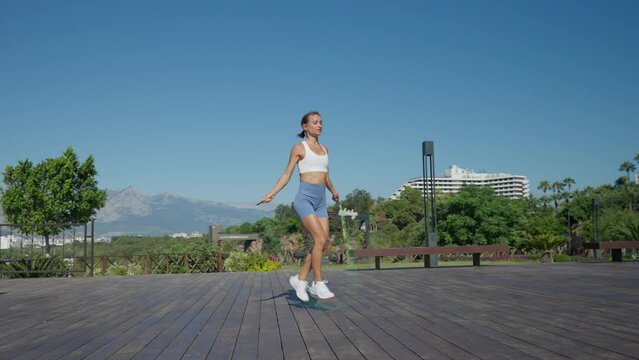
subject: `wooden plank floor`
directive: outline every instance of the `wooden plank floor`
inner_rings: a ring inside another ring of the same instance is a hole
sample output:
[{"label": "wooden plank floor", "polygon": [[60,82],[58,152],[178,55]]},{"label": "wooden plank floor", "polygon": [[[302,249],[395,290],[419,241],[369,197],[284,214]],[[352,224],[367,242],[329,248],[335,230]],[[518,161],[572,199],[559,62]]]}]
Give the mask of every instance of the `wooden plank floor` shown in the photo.
[{"label": "wooden plank floor", "polygon": [[399,269],[327,272],[328,285],[337,295],[337,299],[322,301],[312,299],[307,305],[298,301],[288,283],[288,274],[284,272],[43,279],[0,280],[0,359],[384,359],[639,359],[639,262],[620,263],[595,263]]}]

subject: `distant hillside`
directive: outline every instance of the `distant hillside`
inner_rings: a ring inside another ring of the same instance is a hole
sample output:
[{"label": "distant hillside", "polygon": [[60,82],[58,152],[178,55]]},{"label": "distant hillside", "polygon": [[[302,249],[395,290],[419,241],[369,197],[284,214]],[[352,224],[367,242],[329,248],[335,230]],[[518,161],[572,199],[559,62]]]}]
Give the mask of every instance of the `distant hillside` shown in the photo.
[{"label": "distant hillside", "polygon": [[109,190],[106,205],[98,212],[96,222],[96,233],[100,236],[110,236],[122,234],[158,235],[170,233],[199,231],[205,234],[208,230],[209,225],[216,224],[226,226],[256,221],[265,216],[272,216],[274,212],[274,205],[258,209],[254,206],[250,207],[245,204],[236,204],[232,205],[220,202],[196,200],[176,195],[166,193],[155,195],[149,195],[130,187],[123,190]]},{"label": "distant hillside", "polygon": [[[246,222],[254,222],[265,216],[273,216],[276,204],[267,204],[256,208],[255,204],[246,204],[238,203],[228,204],[220,202],[196,200],[176,195],[166,193],[155,195],[148,195],[134,188],[130,187],[122,190],[108,190],[108,198],[104,207],[98,212],[96,220],[96,236],[103,237],[126,234],[159,235],[181,232],[190,233],[196,231],[207,233],[209,225],[215,224],[225,226],[240,224]],[[6,222],[0,209],[0,223]]]}]

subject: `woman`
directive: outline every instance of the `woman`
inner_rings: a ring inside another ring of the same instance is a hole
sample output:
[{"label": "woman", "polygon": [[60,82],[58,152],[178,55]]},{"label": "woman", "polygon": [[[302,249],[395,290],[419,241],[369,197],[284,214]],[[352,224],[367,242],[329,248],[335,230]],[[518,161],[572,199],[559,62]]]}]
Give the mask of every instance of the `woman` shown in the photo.
[{"label": "woman", "polygon": [[[290,179],[297,163],[300,176],[300,186],[293,205],[303,225],[312,237],[313,241],[312,251],[306,258],[299,274],[291,276],[289,280],[299,299],[305,302],[309,300],[307,291],[321,299],[327,299],[335,296],[328,288],[322,277],[321,268],[322,252],[328,247],[329,231],[329,223],[325,196],[326,188],[331,192],[333,201],[339,202],[339,195],[329,178],[328,163],[328,149],[318,143],[323,127],[321,115],[313,111],[302,116],[301,125],[303,129],[298,135],[303,141],[293,146],[286,169],[271,191],[264,196],[261,201],[265,203],[272,201],[276,194],[286,186]],[[313,269],[314,280],[310,288],[306,280],[311,268]]]}]

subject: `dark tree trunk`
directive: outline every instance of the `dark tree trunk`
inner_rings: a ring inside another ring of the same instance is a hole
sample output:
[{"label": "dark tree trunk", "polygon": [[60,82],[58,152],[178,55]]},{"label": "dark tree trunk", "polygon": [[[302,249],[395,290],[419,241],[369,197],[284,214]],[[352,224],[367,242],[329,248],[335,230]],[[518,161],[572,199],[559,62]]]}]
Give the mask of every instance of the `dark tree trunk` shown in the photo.
[{"label": "dark tree trunk", "polygon": [[49,235],[44,235],[45,239],[45,244],[46,254],[51,255],[51,248],[49,239]]}]

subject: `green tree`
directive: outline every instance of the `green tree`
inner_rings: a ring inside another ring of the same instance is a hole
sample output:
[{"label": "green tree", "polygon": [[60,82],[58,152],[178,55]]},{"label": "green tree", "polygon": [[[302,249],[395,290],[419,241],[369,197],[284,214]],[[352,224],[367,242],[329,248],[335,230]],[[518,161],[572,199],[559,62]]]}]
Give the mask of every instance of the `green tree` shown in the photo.
[{"label": "green tree", "polygon": [[292,204],[290,205],[279,204],[275,210],[275,217],[276,231],[279,236],[290,234],[300,233],[304,229],[294,209]]},{"label": "green tree", "polygon": [[265,251],[272,251],[278,253],[281,249],[279,240],[281,235],[279,232],[277,221],[275,219],[267,217],[263,217],[254,224],[254,231],[259,233],[264,242]]},{"label": "green tree", "polygon": [[386,220],[379,223],[378,231],[371,233],[371,246],[374,248],[400,247],[405,244],[401,244],[400,232],[395,224],[387,220]]},{"label": "green tree", "polygon": [[561,235],[565,232],[565,229],[558,217],[553,214],[540,214],[531,216],[527,221],[525,228],[526,233],[527,233],[533,237],[544,234]]},{"label": "green tree", "polygon": [[541,189],[543,193],[546,194],[547,191],[551,189],[551,186],[549,182],[545,180],[544,180],[539,183],[538,188],[540,191]]},{"label": "green tree", "polygon": [[614,193],[613,197],[621,204],[627,205],[627,208],[631,210],[636,207],[634,205],[639,197],[639,185],[633,182],[629,181],[627,177],[620,177],[617,181],[615,185]]},{"label": "green tree", "polygon": [[568,178],[564,178],[562,182],[564,186],[567,186],[568,190],[568,192],[571,192],[571,188],[576,184],[575,180],[573,178],[567,177]]},{"label": "green tree", "polygon": [[239,225],[234,225],[227,227],[223,229],[222,233],[227,234],[245,234],[254,233],[255,231],[255,225],[247,222],[246,222]]},{"label": "green tree", "polygon": [[563,196],[562,193],[564,186],[562,182],[554,182],[551,186],[553,193],[551,197],[554,202],[554,206],[556,210],[557,209],[559,200],[561,200]]},{"label": "green tree", "polygon": [[342,202],[343,208],[354,210],[355,212],[368,214],[370,211],[370,209],[374,202],[369,192],[361,189],[356,189],[349,193]]},{"label": "green tree", "polygon": [[438,209],[439,222],[438,229],[438,234],[443,244],[465,245],[476,244],[508,244],[512,246],[521,237],[525,222],[525,209],[528,205],[525,201],[503,197],[495,195],[494,190],[488,187],[466,186],[457,194],[440,202],[441,206]]},{"label": "green tree", "polygon": [[381,204],[383,212],[388,219],[395,224],[398,229],[401,230],[410,224],[418,222],[423,218],[423,201],[420,190],[410,188],[406,188],[401,192],[399,200],[388,200]]},{"label": "green tree", "polygon": [[545,180],[539,183],[538,188],[540,190],[543,192],[542,200],[544,204],[544,207],[547,207],[547,205],[549,198],[547,195],[547,191],[551,189],[551,186],[549,182]]},{"label": "green tree", "polygon": [[626,172],[628,181],[630,181],[630,174],[631,170],[632,172],[636,171],[636,167],[633,163],[629,161],[626,161],[622,163],[619,168],[619,171],[624,172]]},{"label": "green tree", "polygon": [[564,200],[565,198],[566,202],[570,202],[570,201],[572,194],[572,186],[576,184],[575,180],[569,177],[565,178],[562,181],[563,186],[567,187],[568,188],[564,195]]},{"label": "green tree", "polygon": [[624,219],[621,223],[616,225],[611,231],[614,237],[618,238],[619,240],[630,241],[639,241],[639,217],[635,212],[634,216],[630,216],[626,219]]},{"label": "green tree", "polygon": [[246,223],[236,226],[227,227],[224,231],[226,233],[258,233],[262,237],[265,252],[277,254],[281,252],[281,248],[280,239],[287,235],[296,234],[300,234],[304,231],[303,227],[294,210],[292,205],[279,204],[275,210],[274,218],[264,217],[252,224]]},{"label": "green tree", "polygon": [[571,201],[565,204],[562,212],[559,216],[563,219],[566,219],[569,215],[572,223],[576,228],[577,233],[584,235],[580,228],[582,226],[586,223],[591,221],[593,212],[593,201],[598,197],[596,191],[591,187],[587,187],[582,190],[575,190],[571,195]]},{"label": "green tree", "polygon": [[414,222],[405,227],[400,231],[399,238],[403,244],[401,245],[416,246],[425,246],[425,231],[424,222],[422,218],[419,222]]},{"label": "green tree", "polygon": [[[47,158],[35,166],[29,159],[21,161],[15,166],[7,166],[3,175],[3,181],[6,187],[0,189],[1,203],[2,209],[8,221],[15,224],[35,224],[54,223],[59,224],[88,222],[100,208],[104,206],[107,195],[106,191],[98,189],[96,178],[97,172],[95,168],[93,156],[89,156],[84,163],[79,163],[77,156],[70,146],[61,157],[55,158]],[[23,232],[34,233],[44,236],[46,244],[46,252],[50,253],[49,237],[62,231],[62,227],[23,227]]]}]

